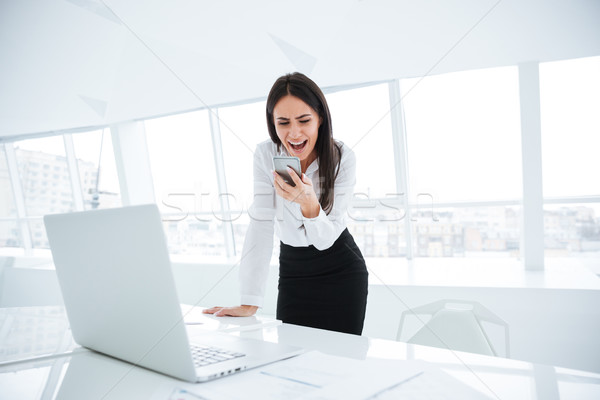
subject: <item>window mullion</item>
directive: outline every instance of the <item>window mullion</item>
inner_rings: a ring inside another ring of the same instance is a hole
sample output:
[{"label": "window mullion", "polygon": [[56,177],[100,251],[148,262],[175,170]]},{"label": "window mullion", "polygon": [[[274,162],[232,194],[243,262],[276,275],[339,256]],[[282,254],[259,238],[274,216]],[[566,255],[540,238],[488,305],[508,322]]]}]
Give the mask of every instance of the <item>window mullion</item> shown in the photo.
[{"label": "window mullion", "polygon": [[25,254],[30,254],[32,250],[32,242],[30,229],[26,213],[25,199],[23,191],[22,183],[19,176],[18,165],[13,143],[5,143],[4,147],[6,155],[8,170],[11,181],[13,192],[15,206],[17,213],[17,220],[21,236],[21,239]]},{"label": "window mullion", "polygon": [[406,131],[404,114],[400,86],[400,81],[397,79],[388,83],[391,122],[394,152],[396,187],[397,194],[402,196],[403,206],[405,211],[404,220],[406,247],[406,259],[413,259],[412,240],[410,218],[410,211],[408,187],[408,172]]},{"label": "window mullion", "polygon": [[544,231],[543,208],[542,165],[541,132],[539,65],[536,61],[519,65],[519,82],[520,104],[521,134],[523,187],[522,236],[522,251],[525,270],[544,270]]},{"label": "window mullion", "polygon": [[111,126],[111,133],[116,167],[121,191],[122,201],[124,206],[140,204],[155,203],[154,189],[150,167],[144,122],[136,121],[123,123]]},{"label": "window mullion", "polygon": [[236,253],[233,229],[231,218],[230,208],[226,178],[222,144],[221,140],[220,121],[218,115],[218,109],[215,108],[208,111],[211,132],[216,174],[219,193],[219,199],[222,215],[223,231],[225,239],[226,252],[228,257],[233,257]]},{"label": "window mullion", "polygon": [[63,137],[67,162],[69,173],[75,209],[77,211],[84,211],[84,206],[83,195],[77,160],[75,153],[72,134],[64,134]]}]

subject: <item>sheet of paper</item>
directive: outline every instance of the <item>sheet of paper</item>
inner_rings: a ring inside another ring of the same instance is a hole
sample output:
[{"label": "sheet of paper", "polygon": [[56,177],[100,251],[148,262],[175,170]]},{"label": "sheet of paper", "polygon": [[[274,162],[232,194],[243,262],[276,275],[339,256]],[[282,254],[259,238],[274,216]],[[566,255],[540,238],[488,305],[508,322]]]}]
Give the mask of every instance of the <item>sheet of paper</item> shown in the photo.
[{"label": "sheet of paper", "polygon": [[426,366],[424,362],[414,361],[380,360],[376,359],[358,360],[329,355],[314,351],[293,358],[206,383],[198,384],[181,384],[176,388],[208,400],[223,399],[227,400],[256,398],[265,399],[322,399],[365,399],[422,373]]},{"label": "sheet of paper", "polygon": [[168,400],[207,400],[207,399],[203,397],[187,391],[183,389],[174,389],[168,398]]},{"label": "sheet of paper", "polygon": [[343,398],[349,400],[362,400],[370,398],[376,394],[415,378],[422,374],[426,367],[426,363],[419,361],[385,360],[381,359],[351,360],[354,365],[342,366],[341,363],[348,363],[349,358],[335,357],[340,359],[333,362],[329,366],[334,366],[339,369],[344,368],[350,369],[342,379],[333,380],[316,390],[304,395],[301,399],[320,400],[330,400]]},{"label": "sheet of paper", "polygon": [[429,366],[423,373],[400,384],[385,389],[365,399],[372,400],[395,400],[399,399],[408,400],[436,399],[437,400],[452,400],[456,399],[467,400],[486,400],[494,398],[489,397],[454,378],[437,367]]}]

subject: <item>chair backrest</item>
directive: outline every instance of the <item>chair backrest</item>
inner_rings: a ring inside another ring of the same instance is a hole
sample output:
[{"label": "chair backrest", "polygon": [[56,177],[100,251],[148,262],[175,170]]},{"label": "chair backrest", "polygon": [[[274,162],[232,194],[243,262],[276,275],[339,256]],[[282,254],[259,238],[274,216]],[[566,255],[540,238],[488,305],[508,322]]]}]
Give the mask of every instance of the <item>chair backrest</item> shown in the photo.
[{"label": "chair backrest", "polygon": [[[495,356],[499,355],[481,322],[486,322],[503,327],[504,333],[504,357],[510,357],[509,340],[509,328],[507,323],[478,302],[463,300],[444,299],[412,309],[406,310],[402,314],[397,334],[397,340],[401,341],[405,330],[406,317],[412,315],[419,319],[422,326],[407,340],[403,340],[409,343],[418,344]],[[431,316],[426,323],[420,316],[426,316]]]}]

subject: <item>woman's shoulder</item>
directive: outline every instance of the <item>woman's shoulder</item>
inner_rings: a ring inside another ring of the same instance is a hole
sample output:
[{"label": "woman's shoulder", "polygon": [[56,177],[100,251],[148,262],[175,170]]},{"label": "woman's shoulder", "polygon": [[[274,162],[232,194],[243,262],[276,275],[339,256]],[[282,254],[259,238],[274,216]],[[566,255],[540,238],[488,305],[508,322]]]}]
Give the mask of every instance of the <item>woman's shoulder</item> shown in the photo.
[{"label": "woman's shoulder", "polygon": [[274,156],[279,155],[280,151],[278,151],[277,146],[272,140],[269,139],[264,141],[257,144],[255,150],[255,156],[262,159],[266,159],[270,160]]},{"label": "woman's shoulder", "polygon": [[270,139],[264,140],[266,141],[261,142],[256,145],[256,152],[267,155],[271,156],[280,155],[281,151],[279,149],[278,151],[278,146]]}]

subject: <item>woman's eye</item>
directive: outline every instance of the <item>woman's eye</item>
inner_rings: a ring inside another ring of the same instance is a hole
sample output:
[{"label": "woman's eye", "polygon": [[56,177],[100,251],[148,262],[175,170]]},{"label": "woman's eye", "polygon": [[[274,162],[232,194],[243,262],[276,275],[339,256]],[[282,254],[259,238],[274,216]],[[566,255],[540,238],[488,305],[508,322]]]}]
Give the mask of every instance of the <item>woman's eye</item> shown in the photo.
[{"label": "woman's eye", "polygon": [[279,122],[278,125],[287,125],[290,123],[288,122]]},{"label": "woman's eye", "polygon": [[306,119],[308,120],[301,120],[298,122],[305,123],[306,123],[310,121],[310,119]]}]

